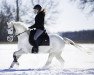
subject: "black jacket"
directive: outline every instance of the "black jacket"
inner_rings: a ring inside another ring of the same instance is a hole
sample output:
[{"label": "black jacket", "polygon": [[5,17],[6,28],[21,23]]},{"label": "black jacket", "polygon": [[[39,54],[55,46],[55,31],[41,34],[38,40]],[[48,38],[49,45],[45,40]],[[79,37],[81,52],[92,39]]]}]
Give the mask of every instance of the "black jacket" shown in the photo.
[{"label": "black jacket", "polygon": [[44,30],[44,21],[45,13],[46,12],[42,11],[38,13],[35,18],[35,24],[29,27],[30,29],[34,28]]}]

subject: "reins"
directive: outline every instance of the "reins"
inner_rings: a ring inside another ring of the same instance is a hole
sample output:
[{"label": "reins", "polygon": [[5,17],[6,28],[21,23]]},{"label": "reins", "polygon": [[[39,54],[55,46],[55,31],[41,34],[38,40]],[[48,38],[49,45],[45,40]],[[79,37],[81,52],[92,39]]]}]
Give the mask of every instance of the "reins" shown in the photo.
[{"label": "reins", "polygon": [[15,37],[20,35],[30,30],[27,30],[14,36]]}]

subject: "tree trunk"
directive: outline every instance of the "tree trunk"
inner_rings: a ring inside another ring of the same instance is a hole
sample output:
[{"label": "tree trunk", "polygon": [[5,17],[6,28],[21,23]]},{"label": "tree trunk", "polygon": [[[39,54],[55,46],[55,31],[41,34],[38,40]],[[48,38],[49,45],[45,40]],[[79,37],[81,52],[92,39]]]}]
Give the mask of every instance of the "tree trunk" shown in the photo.
[{"label": "tree trunk", "polygon": [[16,21],[19,21],[19,0],[16,0]]}]

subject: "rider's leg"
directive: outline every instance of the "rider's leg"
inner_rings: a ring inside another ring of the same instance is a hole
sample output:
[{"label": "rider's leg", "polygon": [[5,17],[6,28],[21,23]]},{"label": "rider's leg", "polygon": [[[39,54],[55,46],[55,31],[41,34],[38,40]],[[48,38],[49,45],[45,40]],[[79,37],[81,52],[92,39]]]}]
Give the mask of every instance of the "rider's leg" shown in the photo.
[{"label": "rider's leg", "polygon": [[34,36],[34,40],[38,40],[37,39],[43,32],[43,30],[37,29],[35,35]]},{"label": "rider's leg", "polygon": [[37,44],[35,40],[33,43],[32,53],[38,53],[38,42]]},{"label": "rider's leg", "polygon": [[38,50],[38,41],[37,40],[39,36],[43,33],[43,30],[37,29],[35,34],[34,37],[34,43],[33,44],[34,46],[32,50],[32,53],[36,52],[37,54]]}]

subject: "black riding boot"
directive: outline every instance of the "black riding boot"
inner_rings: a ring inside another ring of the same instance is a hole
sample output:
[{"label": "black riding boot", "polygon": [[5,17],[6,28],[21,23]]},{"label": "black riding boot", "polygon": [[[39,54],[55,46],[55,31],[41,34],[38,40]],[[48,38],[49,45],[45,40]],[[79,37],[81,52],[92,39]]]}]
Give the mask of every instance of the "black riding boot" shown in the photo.
[{"label": "black riding boot", "polygon": [[38,42],[35,40],[33,44],[32,53],[38,53]]}]

